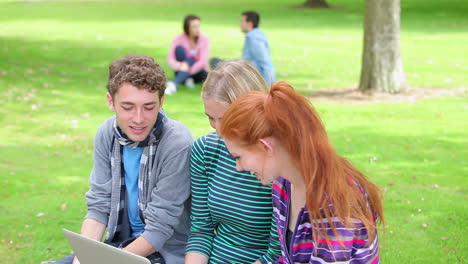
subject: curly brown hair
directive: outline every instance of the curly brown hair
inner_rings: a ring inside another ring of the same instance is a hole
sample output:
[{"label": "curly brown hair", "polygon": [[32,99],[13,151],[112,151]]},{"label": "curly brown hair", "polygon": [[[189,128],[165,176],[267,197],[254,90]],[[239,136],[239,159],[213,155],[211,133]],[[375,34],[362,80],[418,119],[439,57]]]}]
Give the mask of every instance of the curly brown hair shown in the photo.
[{"label": "curly brown hair", "polygon": [[109,66],[109,77],[107,85],[107,89],[110,95],[114,98],[114,96],[118,91],[122,84],[126,82],[140,89],[146,89],[152,92],[159,92],[159,98],[161,99],[165,92],[166,84],[166,76],[161,66],[154,61],[154,59],[145,55],[130,54],[122,58],[115,59]]}]

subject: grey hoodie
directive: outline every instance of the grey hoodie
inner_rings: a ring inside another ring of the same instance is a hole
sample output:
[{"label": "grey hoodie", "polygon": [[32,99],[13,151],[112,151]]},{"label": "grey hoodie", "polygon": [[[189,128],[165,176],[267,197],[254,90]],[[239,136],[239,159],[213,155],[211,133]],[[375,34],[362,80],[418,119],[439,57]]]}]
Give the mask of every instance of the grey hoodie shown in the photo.
[{"label": "grey hoodie", "polygon": [[[190,190],[190,178],[189,167],[190,151],[193,139],[189,130],[181,123],[167,117],[155,157],[155,167],[147,187],[152,195],[143,214],[145,222],[145,229],[141,236],[151,243],[154,248],[164,257],[167,264],[183,264],[185,247],[189,232]],[[111,198],[112,184],[110,152],[114,136],[113,131],[114,116],[104,122],[99,128],[96,135],[94,144],[94,165],[90,177],[90,188],[86,195],[88,212],[85,218],[91,218],[108,225],[111,206]],[[110,225],[107,230],[115,230]],[[110,238],[114,234],[108,234]]]}]

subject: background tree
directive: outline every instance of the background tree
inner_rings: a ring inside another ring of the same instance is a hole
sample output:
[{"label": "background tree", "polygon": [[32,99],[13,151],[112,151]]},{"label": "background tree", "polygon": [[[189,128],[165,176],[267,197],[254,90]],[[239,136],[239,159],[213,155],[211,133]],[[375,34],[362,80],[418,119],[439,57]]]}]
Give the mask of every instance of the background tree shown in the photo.
[{"label": "background tree", "polygon": [[366,0],[365,18],[364,25],[364,42],[361,73],[359,89],[364,92],[371,92],[375,90],[391,93],[398,93],[406,88],[406,82],[400,52],[400,10],[401,12],[400,0]]},{"label": "background tree", "polygon": [[306,0],[303,6],[310,8],[330,8],[330,5],[325,1],[327,0]]}]

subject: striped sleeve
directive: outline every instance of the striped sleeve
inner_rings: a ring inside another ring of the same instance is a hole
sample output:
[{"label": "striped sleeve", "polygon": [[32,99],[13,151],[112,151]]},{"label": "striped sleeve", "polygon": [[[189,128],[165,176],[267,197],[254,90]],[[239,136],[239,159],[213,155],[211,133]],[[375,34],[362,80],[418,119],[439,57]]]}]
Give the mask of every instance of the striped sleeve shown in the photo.
[{"label": "striped sleeve", "polygon": [[[375,264],[380,262],[379,255],[379,246],[377,236],[370,242],[367,230],[362,222],[356,219],[353,219],[354,227],[344,227],[340,220],[337,218],[332,218],[332,221],[336,224],[338,233],[334,234],[329,224],[327,224],[327,230],[328,238],[320,237],[314,239],[316,243],[316,252],[312,255],[309,263],[317,264],[327,262],[343,262],[351,264]],[[327,222],[326,218],[319,220]],[[304,245],[297,245],[306,247],[305,243]]]},{"label": "striped sleeve", "polygon": [[[267,251],[259,260],[262,264],[271,263],[272,261],[276,261],[281,254],[280,242],[279,241],[278,232],[276,224],[276,221],[270,221],[272,222],[271,226],[269,242],[268,250]],[[272,219],[274,219],[273,215],[272,214]]]},{"label": "striped sleeve", "polygon": [[191,218],[191,232],[186,249],[186,254],[190,252],[196,252],[204,255],[209,258],[212,250],[212,242],[215,235],[214,232],[214,225],[212,222],[210,212],[208,208],[208,176],[206,173],[205,161],[203,160],[205,147],[205,137],[203,137],[194,142],[192,149],[190,169],[191,173],[191,189],[192,195]]}]

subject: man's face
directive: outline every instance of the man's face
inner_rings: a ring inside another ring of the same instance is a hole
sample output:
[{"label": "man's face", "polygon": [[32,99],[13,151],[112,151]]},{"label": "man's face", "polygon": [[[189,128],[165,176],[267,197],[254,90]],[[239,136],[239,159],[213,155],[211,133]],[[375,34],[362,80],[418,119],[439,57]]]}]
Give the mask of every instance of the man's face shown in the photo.
[{"label": "man's face", "polygon": [[164,100],[164,96],[159,100],[158,92],[152,93],[145,89],[140,89],[128,83],[123,83],[113,97],[109,94],[107,94],[108,105],[111,110],[116,113],[117,123],[120,129],[133,141],[143,141],[149,134],[156,122],[158,113],[162,107]]},{"label": "man's face", "polygon": [[241,18],[240,25],[241,31],[245,33],[250,32],[248,31],[252,30],[252,23],[247,21],[245,16],[244,14]]}]

